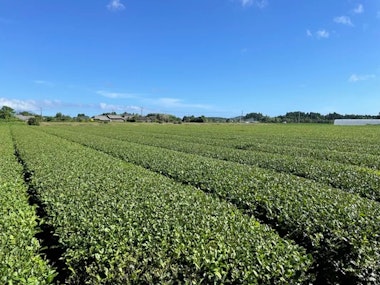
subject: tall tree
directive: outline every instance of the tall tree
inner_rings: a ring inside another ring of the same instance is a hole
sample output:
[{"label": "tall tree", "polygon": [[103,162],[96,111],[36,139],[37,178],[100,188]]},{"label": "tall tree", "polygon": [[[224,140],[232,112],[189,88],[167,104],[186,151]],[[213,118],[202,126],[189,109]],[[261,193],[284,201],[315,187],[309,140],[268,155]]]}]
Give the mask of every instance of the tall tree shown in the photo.
[{"label": "tall tree", "polygon": [[2,119],[6,119],[6,120],[11,118],[14,117],[15,112],[12,108],[7,106],[3,106],[0,110],[0,118]]}]

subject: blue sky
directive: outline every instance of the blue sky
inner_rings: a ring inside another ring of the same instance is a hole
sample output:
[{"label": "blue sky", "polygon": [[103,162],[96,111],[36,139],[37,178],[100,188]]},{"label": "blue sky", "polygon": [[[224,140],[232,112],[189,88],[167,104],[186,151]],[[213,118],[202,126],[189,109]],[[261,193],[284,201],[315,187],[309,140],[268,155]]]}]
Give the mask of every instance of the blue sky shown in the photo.
[{"label": "blue sky", "polygon": [[7,105],[17,110],[54,115],[58,112],[73,116],[84,113],[91,116],[105,112],[151,113],[156,112],[173,114],[177,116],[196,115],[235,117],[242,113],[257,112],[272,116],[284,114],[289,111],[319,112],[323,114],[333,112],[377,115],[380,111],[380,0],[318,0],[96,0],[0,0],[0,106]]}]

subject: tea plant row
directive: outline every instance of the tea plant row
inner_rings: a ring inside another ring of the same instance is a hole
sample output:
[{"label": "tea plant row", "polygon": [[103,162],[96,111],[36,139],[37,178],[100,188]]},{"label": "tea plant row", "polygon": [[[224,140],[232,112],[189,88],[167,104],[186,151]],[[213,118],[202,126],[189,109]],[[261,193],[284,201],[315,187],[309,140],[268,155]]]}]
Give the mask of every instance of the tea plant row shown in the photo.
[{"label": "tea plant row", "polygon": [[33,284],[37,285],[48,284],[52,284],[56,273],[48,264],[46,260],[40,255],[41,247],[39,242],[35,236],[37,233],[37,219],[35,206],[31,206],[28,202],[27,187],[24,183],[23,178],[23,168],[18,162],[14,154],[14,149],[9,128],[4,125],[0,127],[0,209],[1,216],[0,221],[0,284]]},{"label": "tea plant row", "polygon": [[234,206],[190,186],[185,186],[163,176],[95,150],[27,127],[17,126],[12,129],[17,149],[28,170],[33,173],[31,183],[47,214],[46,222],[52,225],[61,245],[66,250],[62,256],[70,273],[65,282],[67,284],[220,284],[300,284],[314,281],[311,270],[312,259],[301,246],[280,237],[275,231],[244,214]]},{"label": "tea plant row", "polygon": [[[127,128],[124,126],[114,126],[111,128],[95,128],[87,127],[85,132],[95,132],[94,135],[101,129],[104,135],[125,139],[133,140],[140,139],[141,141],[154,139],[159,140],[164,139],[172,141],[197,143],[207,145],[218,146],[244,150],[251,150],[257,152],[264,152],[274,154],[281,154],[296,157],[300,156],[320,160],[325,160],[364,167],[376,170],[380,169],[380,149],[376,142],[369,141],[363,142],[359,145],[351,142],[339,140],[339,136],[335,140],[320,139],[315,141],[305,138],[292,139],[291,137],[277,137],[273,135],[268,138],[254,133],[252,135],[246,134],[244,136],[234,131],[235,136],[227,139],[221,135],[199,136],[195,129],[184,135],[173,131],[166,133],[170,128],[164,128],[162,133],[157,132],[160,128],[153,129],[150,127],[145,126],[138,128]],[[371,154],[369,149],[377,147],[379,151]]]},{"label": "tea plant row", "polygon": [[106,133],[101,129],[89,129],[77,129],[77,131],[86,132],[88,131],[94,135],[113,137],[125,141],[125,140],[142,144],[155,146],[203,156],[245,164],[292,174],[332,186],[353,193],[357,193],[364,197],[378,201],[380,200],[380,173],[368,168],[361,167],[329,161],[316,159],[288,154],[279,154],[257,151],[239,150],[222,146],[214,146],[210,144],[202,144],[181,140],[174,140],[170,138],[161,138],[147,134],[138,134],[127,132],[118,132]]},{"label": "tea plant row", "polygon": [[[142,132],[146,134],[172,136],[172,135],[193,141],[199,142],[204,139],[208,142],[211,137],[215,143],[220,143],[234,147],[250,146],[252,144],[260,143],[280,146],[285,146],[301,148],[310,148],[316,150],[320,150],[338,152],[345,152],[376,155],[380,155],[380,150],[378,128],[374,126],[344,127],[324,125],[289,125],[285,126],[275,125],[206,125],[199,126],[189,125],[178,126],[168,125],[153,126],[155,125],[144,125],[133,128],[129,128],[129,131]],[[115,126],[116,128],[125,129],[123,126]]]},{"label": "tea plant row", "polygon": [[290,175],[232,162],[219,160],[182,152],[107,138],[88,134],[68,131],[63,129],[44,129],[60,137],[68,139],[107,153],[165,175],[184,183],[198,187],[206,192],[210,192],[236,205],[244,212],[253,215],[277,229],[280,233],[302,245],[313,255],[315,261],[314,268],[320,281],[333,282],[376,283],[380,282],[380,210],[379,203],[359,196]]}]

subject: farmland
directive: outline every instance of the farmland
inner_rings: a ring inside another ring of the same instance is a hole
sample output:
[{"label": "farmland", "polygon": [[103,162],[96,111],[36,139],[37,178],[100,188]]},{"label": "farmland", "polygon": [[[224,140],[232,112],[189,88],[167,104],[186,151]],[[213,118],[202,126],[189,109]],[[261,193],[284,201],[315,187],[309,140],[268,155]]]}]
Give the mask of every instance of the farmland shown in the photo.
[{"label": "farmland", "polygon": [[[53,125],[36,127],[17,125],[0,125],[2,162],[0,198],[5,201],[12,199],[16,202],[2,204],[2,212],[14,218],[2,221],[2,248],[10,235],[21,240],[12,244],[14,251],[0,253],[0,273],[14,276],[14,284],[23,279],[14,273],[26,268],[30,284],[251,284],[380,284],[380,130],[377,126],[343,127],[320,125],[186,124],[181,125],[149,124],[89,124]],[[34,264],[15,258],[16,244],[30,244],[22,255],[26,261],[33,255]],[[60,249],[60,255],[41,249],[46,240],[54,240],[50,247]],[[50,229],[38,236],[38,228]],[[3,260],[11,260],[5,268]],[[26,234],[21,235],[21,224]]]}]

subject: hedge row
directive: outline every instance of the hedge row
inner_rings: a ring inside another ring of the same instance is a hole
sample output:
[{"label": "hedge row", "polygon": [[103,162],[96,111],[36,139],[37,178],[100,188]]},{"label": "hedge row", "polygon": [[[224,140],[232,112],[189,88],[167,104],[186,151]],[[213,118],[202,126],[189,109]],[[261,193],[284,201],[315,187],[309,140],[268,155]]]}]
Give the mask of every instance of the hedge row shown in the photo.
[{"label": "hedge row", "polygon": [[24,183],[22,174],[23,168],[18,162],[14,154],[14,150],[9,128],[4,125],[0,127],[0,213],[0,284],[52,284],[57,273],[48,264],[46,260],[41,257],[39,253],[41,249],[39,241],[34,237],[37,233],[37,221],[35,207],[28,204],[27,186]]},{"label": "hedge row", "polygon": [[380,283],[380,208],[379,203],[361,197],[286,174],[283,174],[230,162],[218,160],[171,150],[127,142],[81,133],[66,131],[62,129],[50,129],[49,132],[53,132],[57,135],[97,149],[150,169],[173,178],[179,181],[193,185],[205,191],[212,192],[268,223],[274,227],[280,232],[293,239],[310,251],[315,259],[315,268],[320,282],[361,283]]},{"label": "hedge row", "polygon": [[[169,138],[160,138],[157,136],[142,135],[130,133],[124,133],[114,132],[106,135],[125,141],[126,140],[142,144],[151,145],[184,152],[197,154],[203,156],[246,164],[292,174],[332,186],[346,191],[352,193],[357,193],[363,197],[375,200],[380,202],[380,174],[371,169],[350,165],[324,160],[317,160],[312,158],[292,155],[291,153],[287,154],[274,154],[265,152],[241,150],[220,146],[213,146],[209,144],[202,144],[179,140],[172,140]],[[104,130],[100,129],[95,129],[90,132],[101,136],[105,135]]]},{"label": "hedge row", "polygon": [[[380,146],[378,143],[378,128],[375,126],[341,127],[324,125],[258,125],[233,125],[221,124],[219,125],[212,124],[208,125],[184,125],[180,126],[170,125],[153,125],[127,126],[123,125],[110,127],[111,131],[125,131],[128,127],[128,132],[141,133],[157,136],[174,136],[203,144],[203,140],[210,142],[211,137],[213,143],[227,145],[233,147],[243,147],[251,144],[270,143],[277,146],[285,146],[301,148],[305,147],[320,151],[345,152],[375,155],[376,156],[380,155]],[[103,129],[107,132],[106,128]]]},{"label": "hedge row", "polygon": [[48,215],[47,221],[54,227],[61,243],[66,249],[63,257],[72,274],[66,279],[66,284],[181,284],[298,284],[312,282],[313,277],[309,272],[312,260],[302,247],[279,237],[272,229],[243,214],[234,206],[209,195],[191,186],[185,186],[163,176],[78,144],[25,127],[14,127],[13,132],[18,150],[28,169],[33,172],[32,184]]},{"label": "hedge row", "polygon": [[274,154],[288,155],[294,157],[305,157],[320,160],[326,160],[345,164],[349,164],[374,169],[380,169],[380,158],[378,154],[369,154],[367,149],[374,144],[367,143],[359,147],[350,143],[335,142],[329,141],[328,144],[334,146],[334,149],[323,148],[320,144],[311,143],[310,141],[304,140],[297,146],[293,145],[297,142],[290,140],[288,143],[286,138],[280,140],[275,137],[270,139],[259,137],[251,137],[243,139],[236,139],[232,142],[220,139],[210,138],[203,138],[173,135],[155,134],[144,133],[138,132],[118,133],[112,132],[122,138],[128,137],[137,138],[137,137],[144,138],[151,137],[155,139],[167,139],[184,142],[184,141],[209,145],[233,148],[243,150],[250,150],[256,152],[264,152]]},{"label": "hedge row", "polygon": [[[280,146],[293,146],[302,148],[306,146],[313,149],[322,150],[342,152],[356,152],[364,154],[380,155],[380,146],[378,143],[378,126],[350,126],[346,127],[322,125],[300,125],[300,126],[292,125],[284,126],[274,125],[266,125],[255,127],[246,126],[233,131],[227,129],[223,131],[223,138],[233,142],[238,138],[238,141],[249,143],[257,139],[263,142],[270,141],[274,144]],[[223,130],[223,125],[221,128],[217,128],[215,132],[208,133],[205,131],[205,138],[210,137],[218,137],[216,135],[220,129]]]}]

